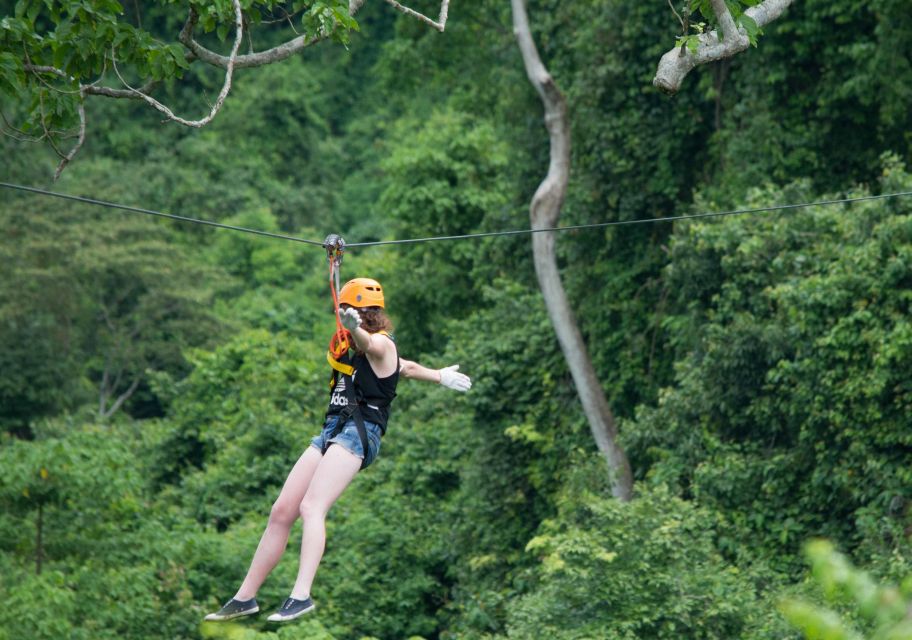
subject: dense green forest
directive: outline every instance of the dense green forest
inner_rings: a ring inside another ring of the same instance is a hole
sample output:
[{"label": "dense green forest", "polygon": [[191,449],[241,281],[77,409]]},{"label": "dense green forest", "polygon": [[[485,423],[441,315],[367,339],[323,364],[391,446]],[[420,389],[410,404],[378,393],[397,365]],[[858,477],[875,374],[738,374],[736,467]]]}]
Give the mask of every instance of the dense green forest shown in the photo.
[{"label": "dense green forest", "polygon": [[[612,410],[636,481],[631,502],[612,499],[605,460],[596,449],[536,281],[528,234],[349,249],[342,265],[344,277],[367,275],[383,282],[401,354],[435,368],[458,363],[474,382],[467,394],[403,380],[379,461],[359,476],[329,514],[327,551],[313,590],[317,612],[285,628],[258,619],[219,625],[200,622],[231,595],[243,576],[285,475],[319,429],[327,400],[326,344],[335,326],[322,248],[0,188],[0,640],[244,639],[505,640],[912,638],[912,260],[912,197],[884,198],[734,216],[580,229],[556,237],[562,279]],[[549,148],[540,101],[525,75],[506,1],[454,2],[443,34],[379,2],[366,2],[351,33],[269,66],[237,70],[223,110],[204,128],[180,127],[139,101],[86,98],[86,144],[53,182],[59,158],[46,142],[25,142],[17,124],[52,104],[25,98],[5,73],[21,53],[20,9],[54,3],[0,1],[1,181],[316,240],[337,232],[352,242],[528,229],[529,203],[547,167]],[[912,14],[904,0],[799,0],[740,55],[693,70],[676,96],[665,96],[650,84],[660,56],[673,47],[681,27],[668,2],[533,0],[527,5],[542,58],[567,98],[572,131],[571,179],[560,223],[580,225],[912,192]],[[182,114],[205,113],[222,84],[222,71],[195,65],[157,88],[156,96]],[[123,3],[127,21],[173,42],[186,17],[179,3]],[[282,603],[297,571],[298,523],[284,558],[257,597],[266,608]],[[213,47],[228,48],[232,35],[212,29]],[[249,45],[264,49],[276,35],[267,30]],[[101,12],[110,0],[80,2]]]}]

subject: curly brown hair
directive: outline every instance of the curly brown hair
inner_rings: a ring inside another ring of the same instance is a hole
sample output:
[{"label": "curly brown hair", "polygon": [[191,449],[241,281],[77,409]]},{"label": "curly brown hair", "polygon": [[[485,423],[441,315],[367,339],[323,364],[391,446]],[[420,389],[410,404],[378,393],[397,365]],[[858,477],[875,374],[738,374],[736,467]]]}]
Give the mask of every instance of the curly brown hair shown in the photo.
[{"label": "curly brown hair", "polygon": [[366,331],[371,334],[383,331],[391,334],[393,330],[393,325],[383,309],[380,307],[366,307],[357,309],[362,320],[361,327]]}]

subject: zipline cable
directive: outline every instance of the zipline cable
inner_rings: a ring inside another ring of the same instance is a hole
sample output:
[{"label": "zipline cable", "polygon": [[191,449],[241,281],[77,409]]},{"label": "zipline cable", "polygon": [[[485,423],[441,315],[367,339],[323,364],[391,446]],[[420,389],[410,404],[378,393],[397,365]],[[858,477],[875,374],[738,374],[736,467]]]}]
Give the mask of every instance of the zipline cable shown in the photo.
[{"label": "zipline cable", "polygon": [[44,195],[95,205],[124,210],[129,212],[145,214],[198,224],[285,240],[293,241],[322,247],[322,243],[293,236],[225,224],[209,220],[193,218],[136,207],[103,201],[85,197],[59,193],[26,186],[0,182],[0,187],[4,187]]},{"label": "zipline cable", "polygon": [[568,226],[514,230],[457,235],[429,237],[412,239],[348,243],[346,247],[361,247],[402,244],[418,243],[442,240],[453,240],[499,236],[590,229],[617,226],[665,222],[694,219],[759,213],[806,207],[851,203],[870,200],[896,198],[906,196],[912,196],[912,191],[908,191],[851,198],[800,203],[717,212],[709,212],[656,218],[615,221]]},{"label": "zipline cable", "polygon": [[[422,243],[426,242],[456,240],[550,232],[570,231],[640,224],[646,224],[770,212],[817,206],[826,206],[884,199],[891,199],[912,196],[912,191],[907,191],[847,198],[749,208],[717,212],[707,212],[654,218],[614,221],[558,227],[524,229],[393,240],[347,243],[346,247],[363,247]],[[90,204],[210,226],[312,245],[326,248],[323,242],[288,235],[229,225],[208,220],[188,217],[82,197],[4,182],[0,182],[0,187],[8,188]]]}]

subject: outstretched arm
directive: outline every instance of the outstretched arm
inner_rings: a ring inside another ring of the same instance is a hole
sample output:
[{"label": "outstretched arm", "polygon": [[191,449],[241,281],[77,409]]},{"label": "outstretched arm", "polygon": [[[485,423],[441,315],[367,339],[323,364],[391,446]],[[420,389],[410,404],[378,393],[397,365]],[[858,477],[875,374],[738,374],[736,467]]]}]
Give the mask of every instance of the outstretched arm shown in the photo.
[{"label": "outstretched arm", "polygon": [[454,365],[440,369],[430,369],[415,362],[400,358],[400,375],[408,379],[421,380],[440,384],[446,387],[457,391],[464,392],[471,388],[471,379],[464,374],[458,372],[459,365]]},{"label": "outstretched arm", "polygon": [[[357,348],[366,354],[371,365],[377,373],[384,376],[389,375],[394,371],[396,352],[389,337],[376,334],[370,334],[362,328],[360,316],[356,309],[350,307],[340,310],[339,317],[341,323],[351,334]],[[459,364],[439,369],[430,369],[415,362],[400,358],[400,375],[408,379],[422,380],[437,383],[455,391],[466,392],[471,388],[471,379],[464,374],[458,372]],[[389,374],[383,373],[389,370]]]}]

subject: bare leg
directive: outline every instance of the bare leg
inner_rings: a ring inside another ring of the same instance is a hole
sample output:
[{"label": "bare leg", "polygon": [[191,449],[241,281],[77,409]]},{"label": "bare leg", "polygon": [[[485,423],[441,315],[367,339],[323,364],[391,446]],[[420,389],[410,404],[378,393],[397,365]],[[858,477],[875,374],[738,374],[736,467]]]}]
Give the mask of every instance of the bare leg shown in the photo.
[{"label": "bare leg", "polygon": [[362,460],[339,445],[331,445],[321,460],[308,489],[300,505],[300,510],[304,523],[299,571],[295,585],[291,593],[292,598],[303,600],[309,597],[313,580],[325,549],[325,518],[330,508],[359,471]]},{"label": "bare leg", "polygon": [[263,582],[279,561],[286,547],[291,527],[299,515],[300,505],[310,485],[315,472],[322,459],[321,452],[311,445],[300,457],[289,474],[281,491],[272,508],[266,528],[262,536],[244,581],[233,598],[244,602],[254,597]]}]

